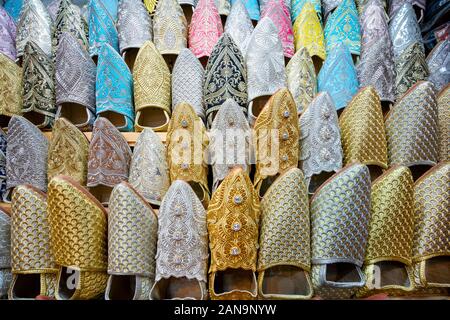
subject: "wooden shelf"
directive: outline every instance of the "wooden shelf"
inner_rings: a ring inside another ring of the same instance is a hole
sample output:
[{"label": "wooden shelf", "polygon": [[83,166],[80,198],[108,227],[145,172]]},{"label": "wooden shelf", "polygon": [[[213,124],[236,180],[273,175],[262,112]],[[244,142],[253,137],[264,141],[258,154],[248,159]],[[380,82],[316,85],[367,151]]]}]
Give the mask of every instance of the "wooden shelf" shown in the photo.
[{"label": "wooden shelf", "polygon": [[[130,146],[134,146],[138,137],[140,133],[141,132],[122,132],[122,134],[127,141]],[[167,132],[156,132],[161,139],[164,144],[166,142],[166,138]],[[50,140],[52,136],[52,132],[51,131],[47,131],[42,133]],[[92,137],[92,132],[83,132],[88,139],[90,141]]]},{"label": "wooden shelf", "polygon": [[[10,203],[0,202],[0,209],[5,209],[6,211],[10,211],[11,209],[11,205]],[[159,209],[153,209],[153,211],[157,214],[159,213]]]}]

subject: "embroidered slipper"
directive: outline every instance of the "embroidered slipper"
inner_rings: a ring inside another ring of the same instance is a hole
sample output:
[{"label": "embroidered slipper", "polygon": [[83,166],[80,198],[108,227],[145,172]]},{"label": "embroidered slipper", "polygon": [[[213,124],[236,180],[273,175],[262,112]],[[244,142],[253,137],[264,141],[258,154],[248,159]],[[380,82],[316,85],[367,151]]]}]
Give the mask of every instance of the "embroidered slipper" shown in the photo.
[{"label": "embroidered slipper", "polygon": [[7,176],[7,187],[8,193],[12,192],[12,189],[21,184],[29,184],[44,192],[47,190],[47,172],[48,140],[38,128],[25,118],[18,116],[13,116],[10,121],[8,127],[6,168]]},{"label": "embroidered slipper", "polygon": [[257,288],[256,271],[260,212],[259,205],[259,198],[247,174],[240,168],[235,168],[228,175],[213,194],[207,212],[207,222],[211,255],[211,262],[209,272],[209,291],[212,300],[252,300],[257,298]]},{"label": "embroidered slipper", "polygon": [[365,286],[356,292],[358,297],[365,297],[380,293],[385,293],[391,295],[404,295],[414,289],[414,280],[413,275],[410,271],[412,260],[412,252],[414,225],[414,183],[410,170],[404,166],[393,166],[372,183],[371,198],[371,219],[363,271],[367,279]]},{"label": "embroidered slipper", "polygon": [[298,165],[299,147],[299,128],[296,105],[287,87],[276,92],[267,103],[256,120],[254,128],[255,132],[256,168],[254,183],[257,192],[262,197],[267,189],[277,176],[283,173],[289,169]]},{"label": "embroidered slipper", "polygon": [[78,300],[93,299],[104,295],[108,280],[107,269],[108,260],[107,251],[107,212],[99,202],[84,188],[71,178],[64,176],[56,176],[49,182],[48,203],[48,219],[50,227],[50,243],[55,262],[58,268],[58,275],[55,296],[57,300]]},{"label": "embroidered slipper", "polygon": [[200,62],[192,52],[190,49],[185,48],[181,50],[174,64],[172,75],[172,105],[175,109],[179,103],[185,102],[191,105],[194,109],[197,115],[205,122],[205,109],[203,103],[203,85],[204,69]]},{"label": "embroidered slipper", "polygon": [[243,110],[244,114],[247,114],[247,102],[248,98],[247,89],[247,72],[244,59],[238,47],[229,34],[225,33],[219,39],[212,51],[207,64],[203,81],[203,100],[206,111],[207,126],[211,127],[213,121],[218,111],[219,111],[226,99],[231,98],[236,101]]},{"label": "embroidered slipper", "polygon": [[54,177],[58,175],[64,175],[69,176],[82,185],[86,185],[89,145],[89,141],[83,133],[65,118],[59,118],[55,123],[52,132],[52,138],[49,145],[48,152],[48,163],[47,176],[49,181]]},{"label": "embroidered slipper", "polygon": [[48,12],[52,17],[52,10],[55,10],[53,22],[54,22],[53,41],[54,52],[57,51],[61,35],[65,32],[71,33],[80,43],[86,51],[89,48],[88,33],[89,32],[87,23],[83,17],[80,8],[72,3],[71,0],[58,0],[58,4],[56,6],[55,1],[50,4],[54,6],[47,6]]},{"label": "embroidered slipper", "polygon": [[153,39],[153,35],[152,20],[143,2],[138,0],[123,0],[119,2],[117,26],[119,42],[120,53],[123,57],[130,70],[133,70],[136,57],[139,50],[144,44],[145,42]]},{"label": "embroidered slipper", "polygon": [[320,92],[314,99],[306,110],[300,117],[299,121],[300,129],[300,149],[299,162],[304,174],[308,191],[311,195],[329,178],[342,167],[342,155],[341,138],[337,113],[330,95],[326,92]]},{"label": "embroidered slipper", "polygon": [[220,16],[216,6],[213,0],[199,0],[193,12],[192,18],[189,27],[189,34],[188,38],[189,44],[189,48],[202,63],[205,66],[214,46],[223,32],[223,28]]},{"label": "embroidered slipper", "polygon": [[361,87],[373,86],[380,98],[384,113],[388,111],[391,104],[393,104],[395,99],[395,76],[394,63],[392,51],[392,43],[390,37],[386,13],[380,0],[371,0],[366,3],[361,14],[361,53],[360,60],[357,66],[358,78]]},{"label": "embroidered slipper", "polygon": [[373,86],[361,88],[352,99],[341,114],[339,120],[344,158],[344,166],[354,162],[358,162],[367,165],[371,175],[371,179],[374,180],[388,167],[387,162],[388,161],[386,135],[382,109],[379,97]]},{"label": "embroidered slipper", "polygon": [[151,291],[150,299],[206,299],[208,295],[206,284],[207,280],[208,254],[208,236],[206,222],[206,212],[192,188],[184,181],[176,180],[171,185],[162,202],[158,216],[158,247],[156,257],[156,274],[155,283]]},{"label": "embroidered slipper", "polygon": [[359,84],[356,70],[350,52],[345,44],[339,42],[327,55],[327,57],[317,77],[318,83],[318,92],[327,91],[331,97],[339,114],[346,106],[357,92],[359,88]]},{"label": "embroidered slipper", "polygon": [[204,157],[208,147],[209,141],[205,127],[202,121],[196,114],[193,108],[188,103],[181,103],[176,107],[169,124],[169,127],[166,138],[167,152],[167,159],[171,181],[180,180],[186,181],[193,189],[206,208],[208,206],[210,195],[208,185],[208,168],[206,159]]},{"label": "embroidered slipper", "polygon": [[295,54],[288,63],[286,67],[287,84],[297,106],[297,111],[298,115],[305,111],[317,93],[317,80],[314,68],[313,60],[311,58],[306,48],[302,46]]},{"label": "embroidered slipper", "polygon": [[11,268],[11,222],[10,211],[4,208],[0,208],[0,298],[4,298],[7,296],[10,285],[12,279]]},{"label": "embroidered slipper", "polygon": [[397,100],[399,100],[403,94],[405,94],[409,89],[422,80],[427,80],[429,74],[429,70],[425,58],[424,50],[422,46],[421,42],[415,42],[410,46],[408,47],[394,60],[396,76],[395,87]]},{"label": "embroidered slipper", "polygon": [[65,32],[60,35],[59,43],[56,54],[55,72],[56,86],[56,102],[58,109],[56,117],[63,117],[67,119],[81,130],[86,131],[91,130],[95,117],[95,93],[96,71],[96,65],[87,52],[75,37],[71,33]]},{"label": "embroidered slipper", "polygon": [[439,161],[450,161],[450,108],[447,107],[450,105],[450,83],[439,93],[437,98],[438,110],[439,132],[439,146],[440,154]]},{"label": "embroidered slipper", "polygon": [[314,293],[323,299],[348,299],[360,288],[364,286],[366,278],[361,269],[364,259],[369,228],[370,216],[370,178],[369,169],[364,165],[355,163],[345,167],[330,178],[318,189],[312,198],[310,204],[311,216],[312,278]]},{"label": "embroidered slipper", "polygon": [[315,70],[318,73],[326,57],[324,34],[321,23],[321,13],[317,13],[316,9],[311,2],[300,0],[296,3],[302,3],[302,8],[297,19],[293,18],[295,22],[293,26],[294,32],[294,39],[296,51],[297,52],[303,48],[306,48],[314,64]]},{"label": "embroidered slipper", "polygon": [[448,235],[450,231],[449,208],[448,204],[450,200],[450,192],[448,187],[450,183],[450,163],[446,162],[442,162],[429,170],[414,184],[414,200],[415,222],[413,252],[413,269],[416,287],[420,290],[442,289],[446,289],[450,288],[450,244],[448,240]]},{"label": "embroidered slipper", "polygon": [[0,93],[0,128],[6,128],[12,116],[17,115],[21,115],[23,102],[22,93],[22,68],[17,65],[14,61],[4,54],[0,52],[0,86],[4,88],[10,88],[7,90],[3,90]]},{"label": "embroidered slipper", "polygon": [[158,219],[154,211],[144,198],[127,182],[121,182],[112,191],[109,205],[108,222],[108,271],[109,277],[105,295],[105,300],[148,300],[155,274],[155,260],[157,236]]},{"label": "embroidered slipper", "polygon": [[49,59],[52,55],[52,20],[47,10],[40,0],[30,0],[24,2],[20,12],[20,17],[17,23],[16,48],[17,52],[17,58],[21,58],[23,56],[27,43],[31,41],[35,42],[36,46],[39,47]]},{"label": "embroidered slipper", "polygon": [[278,34],[282,44],[284,56],[288,59],[294,55],[294,33],[292,27],[292,23],[290,14],[289,9],[285,4],[285,0],[268,0],[261,8],[261,19],[267,17],[273,21],[276,25],[278,29]]},{"label": "embroidered slipper", "polygon": [[104,205],[108,204],[110,195],[113,188],[119,183],[128,179],[129,172],[132,153],[127,141],[114,125],[106,118],[100,117],[95,122],[91,141],[89,147],[89,154],[87,178],[87,186],[92,194]]},{"label": "embroidered slipper", "polygon": [[104,44],[98,53],[98,61],[96,81],[96,113],[97,117],[105,117],[121,131],[133,131],[134,125],[133,87],[133,79],[130,70],[120,55],[108,44]]},{"label": "embroidered slipper", "polygon": [[50,239],[49,224],[47,214],[47,196],[41,191],[29,185],[19,185],[14,190],[12,196],[11,213],[11,262],[13,278],[8,295],[11,300],[33,299],[40,295],[54,297],[56,286],[56,282],[57,270],[51,250],[50,245]]},{"label": "embroidered slipper", "polygon": [[231,36],[234,42],[239,48],[244,58],[246,55],[251,35],[254,29],[249,13],[246,8],[242,0],[234,0],[236,1],[231,1],[232,3],[230,14],[228,16],[224,27],[224,31]]},{"label": "embroidered slipper", "polygon": [[253,32],[249,42],[246,58],[248,77],[248,114],[250,125],[253,125],[257,117],[270,97],[278,90],[287,86],[282,43],[278,35],[278,29],[270,18],[264,18],[259,21]]},{"label": "embroidered slipper", "polygon": [[133,70],[134,88],[134,97],[136,114],[135,125],[136,131],[141,131],[145,128],[151,128],[156,131],[163,131],[167,130],[168,125],[171,113],[171,77],[170,72],[162,56],[151,41],[147,41],[140,49],[137,56]]},{"label": "embroidered slipper", "polygon": [[324,30],[324,34],[326,45],[327,55],[332,51],[334,47],[341,43],[346,45],[352,55],[356,56],[360,56],[361,40],[361,35],[358,11],[354,0],[342,0],[337,7],[327,18]]},{"label": "embroidered slipper", "polygon": [[170,179],[166,154],[166,149],[158,135],[150,129],[145,129],[139,136],[136,142],[133,153],[130,166],[129,183],[149,202],[155,206],[159,206],[170,185]]},{"label": "embroidered slipper", "polygon": [[187,47],[187,41],[188,27],[186,18],[180,5],[177,0],[163,0],[156,3],[155,11],[152,17],[153,19],[153,28],[154,36],[153,41],[157,49],[164,58],[170,70],[172,71],[176,59],[181,50]]},{"label": "embroidered slipper", "polygon": [[388,149],[389,165],[399,164],[408,166],[412,172],[414,180],[417,180],[424,172],[437,163],[439,156],[439,143],[438,110],[433,85],[427,81],[423,82],[421,81],[408,90],[396,103],[386,117],[385,122]]},{"label": "embroidered slipper", "polygon": [[118,33],[116,28],[117,12],[117,6],[118,0],[105,1],[101,0],[91,0],[88,5],[89,27],[89,52],[94,61],[97,61],[97,57],[103,44],[107,43],[118,52],[119,50],[119,42]]},{"label": "embroidered slipper", "polygon": [[258,290],[260,298],[265,299],[308,299],[312,297],[313,292],[310,274],[310,226],[308,194],[302,171],[297,168],[292,168],[278,178],[270,187],[261,201],[261,228],[259,241],[260,245],[258,259]]},{"label": "embroidered slipper", "polygon": [[219,110],[212,124],[209,134],[210,139],[209,150],[209,156],[211,161],[213,177],[213,183],[212,190],[215,191],[220,184],[234,167],[239,166],[249,173],[251,166],[250,160],[252,159],[253,154],[251,130],[242,108],[236,103],[234,99],[228,98]]}]

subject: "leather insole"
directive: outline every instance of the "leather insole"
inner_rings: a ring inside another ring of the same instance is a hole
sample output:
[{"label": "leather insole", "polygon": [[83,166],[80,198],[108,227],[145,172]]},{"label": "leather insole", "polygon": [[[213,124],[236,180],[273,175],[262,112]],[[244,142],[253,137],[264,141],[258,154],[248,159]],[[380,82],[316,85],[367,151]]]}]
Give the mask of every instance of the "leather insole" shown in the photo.
[{"label": "leather insole", "polygon": [[45,116],[43,114],[35,112],[36,111],[33,111],[29,112],[25,112],[23,116],[28,120],[35,125],[39,125],[43,124],[45,120]]},{"label": "leather insole", "polygon": [[413,165],[408,167],[410,168],[413,178],[413,180],[416,181],[427,171],[433,166],[430,165]]},{"label": "leather insole", "polygon": [[261,96],[256,98],[251,102],[252,104],[250,112],[254,117],[258,117],[258,116],[271,96],[265,95],[267,96]]},{"label": "leather insole", "polygon": [[285,56],[284,58],[285,64],[286,67],[289,62],[291,58]]},{"label": "leather insole", "polygon": [[381,101],[381,104],[383,115],[384,116],[388,115],[387,114],[390,110],[391,102],[387,101]]},{"label": "leather insole", "polygon": [[162,109],[153,107],[147,107],[140,110],[140,116],[138,120],[138,124],[143,127],[159,127],[164,125],[167,121],[164,111]]},{"label": "leather insole", "polygon": [[12,294],[14,298],[25,299],[33,299],[40,294],[40,274],[16,274],[16,280],[12,289]]},{"label": "leather insole", "polygon": [[313,64],[315,68],[316,75],[318,75],[321,68],[323,64],[323,60],[319,57],[315,55],[312,58]]},{"label": "leather insole", "polygon": [[375,179],[376,179],[383,174],[383,171],[381,167],[377,165],[367,165],[367,167],[368,167],[372,183]]},{"label": "leather insole", "polygon": [[233,291],[234,290],[243,290],[251,292],[255,291],[255,284],[253,272],[249,270],[235,269],[229,269],[224,271],[220,271],[215,274],[214,285],[214,292],[217,294],[221,294]]},{"label": "leather insole", "polygon": [[332,176],[335,172],[321,172],[321,173],[314,175],[311,176],[309,187],[309,193],[311,194],[315,193],[315,192],[326,180]]},{"label": "leather insole", "polygon": [[374,264],[380,268],[380,286],[383,287],[391,285],[394,285],[408,287],[411,285],[409,279],[407,271],[405,266],[403,263],[395,261],[384,261]]},{"label": "leather insole", "polygon": [[204,57],[199,58],[199,60],[201,63],[204,69],[205,68],[206,68],[208,60],[208,57],[204,56]]},{"label": "leather insole", "polygon": [[79,272],[74,270],[68,271],[68,267],[62,267],[60,273],[61,271],[61,273],[58,285],[59,291],[59,296],[63,299],[67,300],[71,298],[74,294],[76,290],[77,282],[76,284],[77,279],[77,275],[75,274]]},{"label": "leather insole", "polygon": [[133,70],[136,58],[139,51],[139,48],[130,48],[125,51],[124,59],[131,72],[133,72]]},{"label": "leather insole", "polygon": [[194,279],[188,279],[184,277],[178,278],[172,277],[168,279],[162,279],[156,284],[155,288],[156,292],[153,294],[154,298],[161,299],[172,299],[176,298],[180,299],[187,298],[194,298],[198,300],[202,299],[202,294],[200,286],[198,281]]},{"label": "leather insole", "polygon": [[10,120],[11,118],[10,116],[2,115],[0,115],[0,127],[3,128],[7,128]]},{"label": "leather insole", "polygon": [[71,103],[65,103],[61,105],[61,108],[60,117],[63,117],[70,121],[72,124],[76,125],[80,125],[85,124],[88,120],[88,114],[85,106],[79,105],[81,104]]},{"label": "leather insole", "polygon": [[261,184],[260,191],[259,193],[261,198],[263,197],[269,188],[275,181],[279,175],[274,175],[276,176],[270,176],[263,180]]},{"label": "leather insole", "polygon": [[108,206],[109,199],[113,188],[111,187],[106,186],[102,185],[97,185],[99,186],[91,187],[89,189],[90,193],[104,206]]},{"label": "leather insole", "polygon": [[301,269],[297,267],[291,266],[276,266],[265,270],[264,274],[264,278],[262,284],[262,290],[264,294],[272,294],[295,295],[300,295],[305,296],[309,295],[311,289],[307,280],[305,272]]},{"label": "leather insole", "polygon": [[326,270],[326,280],[333,282],[360,282],[361,280],[360,274],[358,273],[356,265],[349,263],[334,263],[332,264],[328,264]]},{"label": "leather insole", "polygon": [[203,202],[205,200],[206,196],[204,191],[200,185],[201,184],[199,184],[195,182],[190,181],[189,184],[199,199],[199,200]]},{"label": "leather insole", "polygon": [[115,127],[120,128],[125,126],[126,124],[125,116],[116,112],[108,111],[104,112],[101,112],[99,116],[103,117],[109,120]]},{"label": "leather insole", "polygon": [[177,58],[178,55],[172,54],[164,54],[163,57],[171,73],[172,73],[173,67]]},{"label": "leather insole", "polygon": [[425,275],[428,283],[433,283],[450,284],[450,256],[441,256],[439,257],[435,257],[427,260],[425,268]]},{"label": "leather insole", "polygon": [[110,289],[108,293],[109,300],[133,300],[135,295],[136,287],[136,277],[131,275],[111,275]]},{"label": "leather insole", "polygon": [[192,17],[193,12],[193,8],[192,6],[187,4],[183,4],[182,6],[181,4],[182,10],[183,8],[184,15],[186,18],[188,26],[190,25]]}]

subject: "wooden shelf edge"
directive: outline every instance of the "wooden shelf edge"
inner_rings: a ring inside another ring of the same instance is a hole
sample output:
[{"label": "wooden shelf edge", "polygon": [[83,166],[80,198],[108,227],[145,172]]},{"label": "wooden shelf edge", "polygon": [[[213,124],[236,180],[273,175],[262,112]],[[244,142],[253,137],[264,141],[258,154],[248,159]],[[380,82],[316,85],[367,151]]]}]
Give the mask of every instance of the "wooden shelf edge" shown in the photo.
[{"label": "wooden shelf edge", "polygon": [[[127,141],[130,146],[134,146],[138,137],[140,133],[141,132],[122,132],[122,134]],[[161,139],[164,144],[166,141],[167,132],[156,132]],[[83,132],[89,141],[91,141],[92,137],[92,132]],[[50,140],[52,136],[52,132],[51,131],[43,132],[43,134]]]}]

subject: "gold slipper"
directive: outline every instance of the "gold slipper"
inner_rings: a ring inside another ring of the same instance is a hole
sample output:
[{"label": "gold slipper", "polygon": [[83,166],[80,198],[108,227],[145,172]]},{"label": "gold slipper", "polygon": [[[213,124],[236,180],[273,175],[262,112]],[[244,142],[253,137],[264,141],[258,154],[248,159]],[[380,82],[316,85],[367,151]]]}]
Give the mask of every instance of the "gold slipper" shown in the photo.
[{"label": "gold slipper", "polygon": [[48,158],[48,167],[47,174],[49,182],[54,176],[61,175],[69,176],[82,185],[86,185],[89,142],[84,134],[74,125],[65,118],[60,118],[55,121],[52,133],[52,138],[49,145]]},{"label": "gold slipper", "polygon": [[414,185],[414,200],[415,222],[413,253],[413,269],[415,280],[415,284],[418,289],[429,289],[450,288],[450,243],[449,239],[450,229],[450,187],[450,162],[444,162],[435,166],[423,175]]},{"label": "gold slipper", "polygon": [[438,110],[439,132],[440,155],[439,160],[442,161],[450,161],[450,107],[450,84],[442,89],[437,98]]},{"label": "gold slipper", "polygon": [[387,114],[385,122],[387,138],[389,165],[399,164],[404,165],[409,167],[413,175],[414,180],[417,180],[424,172],[437,163],[439,156],[439,143],[438,110],[433,86],[431,82],[425,81],[421,81],[408,90],[396,103],[389,113]]},{"label": "gold slipper", "polygon": [[366,285],[356,294],[360,297],[383,293],[391,295],[402,295],[414,289],[414,280],[409,270],[412,262],[412,246],[414,223],[413,203],[414,183],[410,170],[404,166],[395,166],[388,170],[372,183],[371,198],[371,220],[369,230],[369,237],[366,250],[366,255],[363,270],[367,278]]},{"label": "gold slipper", "polygon": [[269,188],[261,202],[261,221],[260,246],[258,258],[258,288],[259,296],[263,299],[310,299],[313,293],[310,275],[310,226],[308,194],[302,171],[297,168],[292,168],[278,178]]},{"label": "gold slipper", "polygon": [[133,69],[135,111],[136,109],[135,127],[136,131],[141,131],[145,128],[151,128],[155,131],[163,131],[167,130],[168,125],[171,113],[171,75],[168,67],[163,57],[158,51],[153,43],[149,39],[140,49],[137,55]]},{"label": "gold slipper", "polygon": [[289,169],[298,165],[299,143],[299,129],[297,113],[297,108],[291,94],[286,87],[277,91],[269,100],[266,104],[256,120],[254,128],[256,137],[255,141],[256,163],[256,169],[254,183],[256,191],[262,196],[267,189],[277,176],[283,173]]},{"label": "gold slipper", "polygon": [[372,181],[382,174],[383,169],[387,169],[387,146],[383,115],[381,104],[378,94],[372,86],[368,86],[360,89],[349,103],[342,113],[339,118],[339,123],[341,130],[342,145],[344,156],[344,166],[354,162],[358,162],[367,165],[371,175]]},{"label": "gold slipper", "polygon": [[19,185],[13,190],[11,208],[12,212],[11,221],[11,262],[13,278],[8,295],[10,300],[29,299],[33,299],[40,295],[53,298],[55,293],[57,270],[51,250],[50,245],[49,224],[47,216],[47,196],[41,191],[30,185]]},{"label": "gold slipper", "polygon": [[207,222],[211,255],[211,263],[209,271],[209,291],[212,300],[248,300],[257,298],[257,289],[256,270],[260,211],[259,206],[259,198],[246,172],[241,168],[234,168],[227,176],[213,194],[207,212]]},{"label": "gold slipper", "polygon": [[170,121],[166,139],[167,143],[167,159],[171,181],[180,180],[188,182],[194,190],[201,201],[207,207],[210,198],[207,178],[208,172],[208,167],[204,158],[205,153],[208,147],[208,138],[204,124],[190,104],[182,102],[176,106]]},{"label": "gold slipper", "polygon": [[108,276],[106,271],[108,262],[107,251],[107,212],[96,198],[74,180],[66,176],[56,176],[49,182],[48,203],[48,218],[50,226],[50,232],[51,246],[55,261],[59,269],[55,296],[57,300],[95,299],[103,295],[106,288]]}]

